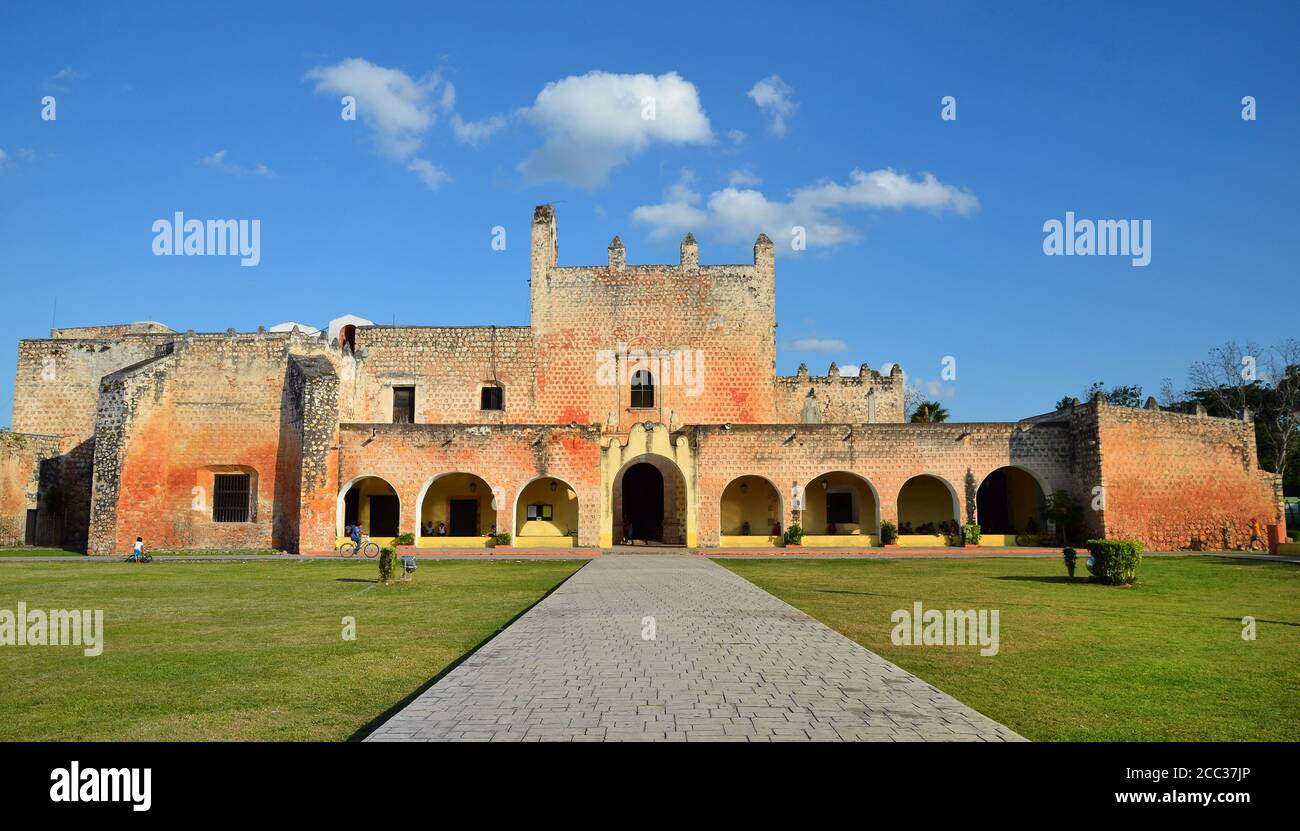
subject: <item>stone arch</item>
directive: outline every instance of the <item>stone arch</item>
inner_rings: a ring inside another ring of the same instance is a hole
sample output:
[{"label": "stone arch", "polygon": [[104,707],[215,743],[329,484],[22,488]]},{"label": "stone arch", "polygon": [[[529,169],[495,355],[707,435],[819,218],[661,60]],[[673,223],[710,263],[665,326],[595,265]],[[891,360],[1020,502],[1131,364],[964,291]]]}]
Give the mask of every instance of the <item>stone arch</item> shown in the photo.
[{"label": "stone arch", "polygon": [[[804,488],[803,527],[806,535],[812,537],[859,537],[861,542],[869,542],[878,537],[880,522],[880,498],[875,486],[862,475],[836,469],[813,477]],[[842,500],[833,498],[834,494],[848,494],[847,513],[843,512],[846,506]]]},{"label": "stone arch", "polygon": [[[369,498],[374,496],[391,497],[396,500],[396,511],[390,523],[400,525],[401,511],[401,499],[397,489],[385,478],[371,473],[355,477],[339,490],[336,509],[336,536],[341,538],[345,536],[345,527],[349,518],[355,518],[362,527],[363,533],[374,538],[382,539],[396,536],[401,533],[399,526],[393,534],[384,533],[380,534],[372,533],[370,513],[372,506]],[[389,509],[385,505],[384,527],[377,529],[383,531],[390,531],[394,529],[389,526]],[[350,496],[356,490],[356,506],[349,506]],[[355,517],[349,513],[355,510]]]},{"label": "stone arch", "polygon": [[[517,490],[512,510],[512,531],[514,544],[532,547],[569,547],[575,545],[581,522],[580,502],[576,489],[566,481],[558,477],[544,475],[534,477]],[[528,518],[529,505],[551,505],[551,517]]]},{"label": "stone arch", "polygon": [[688,547],[698,546],[698,473],[695,457],[686,434],[678,434],[675,438],[665,425],[648,422],[632,424],[625,441],[614,437],[607,439],[601,450],[600,520],[600,546],[611,547],[615,539],[615,524],[614,507],[615,481],[629,461],[645,455],[660,457],[677,468],[684,480],[685,496],[685,540]]},{"label": "stone arch", "polygon": [[[959,497],[955,488],[947,479],[934,473],[928,472],[912,476],[900,488],[897,499],[898,524],[900,533],[937,533],[941,523],[954,522],[960,523],[961,514]],[[926,525],[935,526],[935,532],[917,530]],[[912,531],[903,530],[910,524]]]},{"label": "stone arch", "polygon": [[1032,470],[1016,465],[1005,465],[991,471],[982,478],[976,493],[976,518],[984,535],[992,537],[1005,536],[1011,543],[1018,534],[1045,533],[1044,508],[1050,490],[1042,478]]},{"label": "stone arch", "polygon": [[766,476],[745,474],[735,478],[724,488],[719,500],[719,527],[720,537],[733,539],[721,544],[732,545],[779,544],[783,530],[784,505],[780,491]]},{"label": "stone arch", "polygon": [[611,492],[615,540],[631,539],[668,545],[685,545],[687,537],[687,503],[689,496],[685,475],[672,459],[653,453],[646,453],[627,460],[615,476]]},{"label": "stone arch", "polygon": [[[414,513],[416,545],[426,547],[487,547],[490,543],[491,529],[501,530],[499,516],[501,492],[492,486],[482,477],[466,471],[448,471],[432,476],[420,489]],[[427,523],[432,523],[433,534],[425,534]],[[469,517],[471,501],[473,517]],[[445,533],[439,533],[439,523]]]}]

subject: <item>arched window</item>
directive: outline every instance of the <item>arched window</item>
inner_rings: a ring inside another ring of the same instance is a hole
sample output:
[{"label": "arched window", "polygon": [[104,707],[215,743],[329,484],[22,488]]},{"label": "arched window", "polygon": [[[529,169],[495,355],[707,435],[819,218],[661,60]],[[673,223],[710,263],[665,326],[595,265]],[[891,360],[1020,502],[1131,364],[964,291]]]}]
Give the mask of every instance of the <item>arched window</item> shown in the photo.
[{"label": "arched window", "polygon": [[655,405],[655,395],[654,378],[650,370],[640,369],[633,373],[631,381],[631,407],[635,409],[653,409]]}]

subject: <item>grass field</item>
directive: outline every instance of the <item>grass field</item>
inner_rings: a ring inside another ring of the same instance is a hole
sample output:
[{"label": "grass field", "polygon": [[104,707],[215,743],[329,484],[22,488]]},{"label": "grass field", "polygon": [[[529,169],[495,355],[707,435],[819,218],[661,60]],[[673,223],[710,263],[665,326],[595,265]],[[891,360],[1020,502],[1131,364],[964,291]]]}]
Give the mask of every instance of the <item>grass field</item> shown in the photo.
[{"label": "grass field", "polygon": [[[558,559],[543,561],[422,561],[411,584],[385,586],[376,583],[377,561],[262,562],[129,565],[114,561],[69,567],[35,563],[0,564],[0,609],[14,611],[21,600],[30,609],[104,609],[104,650],[100,657],[84,657],[79,647],[0,646],[0,740],[342,740],[414,692],[576,571],[584,562]],[[356,618],[356,641],[342,640],[343,616]]]},{"label": "grass field", "polygon": [[73,557],[84,556],[83,552],[60,549],[42,548],[28,548],[24,549],[0,549],[0,557],[39,557],[62,556]]},{"label": "grass field", "polygon": [[[895,663],[1033,740],[1300,740],[1300,567],[1290,564],[1197,557],[1145,559],[1135,588],[1104,587],[1079,577],[1070,582],[1059,559],[892,560],[727,560],[723,565]],[[1000,609],[1000,652],[994,657],[980,657],[978,647],[897,647],[891,643],[891,613],[920,601],[926,609]],[[1256,618],[1256,641],[1242,640],[1244,615]]]}]

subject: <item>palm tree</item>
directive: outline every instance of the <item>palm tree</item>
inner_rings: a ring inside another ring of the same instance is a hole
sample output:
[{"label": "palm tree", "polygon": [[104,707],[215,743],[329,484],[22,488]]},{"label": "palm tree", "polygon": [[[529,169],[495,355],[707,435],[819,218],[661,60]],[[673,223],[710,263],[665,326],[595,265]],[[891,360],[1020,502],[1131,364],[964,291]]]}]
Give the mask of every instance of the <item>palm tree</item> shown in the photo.
[{"label": "palm tree", "polygon": [[940,403],[931,401],[922,401],[917,407],[911,418],[912,423],[937,423],[947,421],[950,414]]}]

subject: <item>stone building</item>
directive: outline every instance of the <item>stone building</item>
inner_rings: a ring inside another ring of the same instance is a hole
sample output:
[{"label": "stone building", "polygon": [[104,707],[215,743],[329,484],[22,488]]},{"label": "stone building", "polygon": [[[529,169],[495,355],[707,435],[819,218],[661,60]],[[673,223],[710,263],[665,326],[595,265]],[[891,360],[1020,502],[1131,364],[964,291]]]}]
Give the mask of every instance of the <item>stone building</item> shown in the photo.
[{"label": "stone building", "polygon": [[883,520],[913,531],[903,543],[943,543],[931,530],[951,521],[979,521],[987,543],[1007,543],[1049,530],[1042,514],[1048,495],[1062,489],[1079,501],[1088,534],[1139,538],[1156,548],[1241,545],[1250,519],[1279,520],[1282,502],[1278,477],[1257,469],[1254,429],[1246,422],[1107,406],[1100,399],[1013,423],[904,424],[904,373],[897,365],[883,373],[862,365],[857,374],[777,376],[773,244],[760,235],[750,264],[703,265],[693,236],[683,240],[677,265],[631,265],[617,236],[601,266],[561,266],[554,210],[544,204],[534,212],[531,245],[531,326],[380,326],[352,317],[318,331],[179,333],[157,323],[52,330],[50,337],[19,343],[12,433],[0,435],[0,529],[13,540],[87,548],[89,554],[123,554],[140,535],[154,548],[273,548],[304,552],[330,550],[351,523],[380,539],[411,531],[423,547],[485,546],[491,531],[509,531],[519,547],[609,546],[626,538],[704,547],[775,545],[794,520],[803,524],[808,545],[851,547],[875,545]]}]

